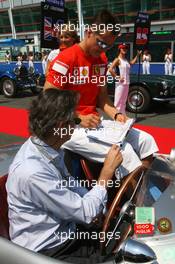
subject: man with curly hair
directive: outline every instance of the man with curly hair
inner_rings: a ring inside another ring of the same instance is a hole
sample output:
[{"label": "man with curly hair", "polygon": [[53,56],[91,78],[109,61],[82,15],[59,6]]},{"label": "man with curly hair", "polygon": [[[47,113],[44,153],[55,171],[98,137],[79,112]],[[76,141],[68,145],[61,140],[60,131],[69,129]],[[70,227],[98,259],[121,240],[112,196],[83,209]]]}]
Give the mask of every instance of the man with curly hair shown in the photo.
[{"label": "man with curly hair", "polygon": [[[99,240],[93,239],[90,235],[88,239],[80,238],[77,228],[77,224],[89,224],[105,209],[107,200],[107,191],[108,183],[112,178],[115,169],[119,166],[122,161],[122,156],[119,149],[116,145],[112,146],[106,158],[98,180],[89,191],[69,174],[64,163],[64,150],[60,148],[66,141],[70,139],[72,129],[74,129],[76,116],[75,109],[79,96],[73,91],[65,91],[57,89],[50,89],[45,92],[40,94],[32,103],[29,116],[29,124],[32,135],[22,146],[18,152],[10,167],[7,183],[8,205],[9,209],[10,235],[11,241],[21,246],[48,256],[69,261],[73,263],[95,263],[104,259],[106,257],[101,257],[99,251]],[[84,227],[81,232],[88,232]]]}]

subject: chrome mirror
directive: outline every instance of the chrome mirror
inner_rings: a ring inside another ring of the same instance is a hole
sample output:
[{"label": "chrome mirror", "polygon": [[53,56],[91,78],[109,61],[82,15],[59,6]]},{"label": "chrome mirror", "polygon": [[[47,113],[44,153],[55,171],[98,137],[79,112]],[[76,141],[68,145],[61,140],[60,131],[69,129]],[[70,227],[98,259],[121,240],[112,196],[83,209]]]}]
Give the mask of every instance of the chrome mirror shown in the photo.
[{"label": "chrome mirror", "polygon": [[148,263],[156,260],[157,258],[154,252],[149,246],[142,242],[129,238],[123,242],[117,251],[115,259],[116,263],[122,263],[123,261],[127,261],[133,263]]}]

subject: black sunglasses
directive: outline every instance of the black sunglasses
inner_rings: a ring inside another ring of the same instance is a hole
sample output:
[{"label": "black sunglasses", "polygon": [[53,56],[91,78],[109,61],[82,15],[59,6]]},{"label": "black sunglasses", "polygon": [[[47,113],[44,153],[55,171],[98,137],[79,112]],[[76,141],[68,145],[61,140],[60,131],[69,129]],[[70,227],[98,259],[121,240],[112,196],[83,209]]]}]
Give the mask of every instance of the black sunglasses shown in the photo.
[{"label": "black sunglasses", "polygon": [[115,45],[109,45],[97,38],[96,37],[96,42],[99,48],[104,49],[109,49],[113,47]]}]

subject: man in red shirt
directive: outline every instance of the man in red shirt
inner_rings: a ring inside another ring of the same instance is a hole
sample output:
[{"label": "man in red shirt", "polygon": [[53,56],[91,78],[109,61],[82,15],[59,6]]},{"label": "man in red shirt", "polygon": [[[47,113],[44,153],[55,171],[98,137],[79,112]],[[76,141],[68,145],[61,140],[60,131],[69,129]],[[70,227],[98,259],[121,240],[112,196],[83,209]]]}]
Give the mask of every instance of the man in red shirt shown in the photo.
[{"label": "man in red shirt", "polygon": [[[96,15],[92,24],[85,33],[85,38],[79,43],[67,49],[58,55],[51,64],[44,88],[58,88],[62,89],[75,90],[80,93],[80,98],[77,111],[81,127],[86,128],[97,128],[101,121],[100,117],[96,109],[97,106],[111,118],[118,121],[124,122],[128,119],[126,116],[118,112],[109,98],[105,80],[107,60],[104,52],[112,47],[119,32],[119,28],[113,15],[105,9]],[[158,150],[157,146],[153,138],[147,133],[132,128],[127,137],[127,142],[123,148],[124,155],[123,164],[124,169],[122,175],[126,175],[132,171],[141,164],[140,158],[147,168],[152,160],[152,154]],[[70,141],[66,143],[65,148],[69,149],[91,159],[98,161],[103,162],[104,158],[108,151],[109,147],[103,145],[89,140],[85,132],[86,131],[79,130],[74,132]]]},{"label": "man in red shirt", "polygon": [[[100,122],[100,118],[96,110],[97,105],[109,115],[113,120],[117,110],[114,108],[113,104],[108,98],[106,85],[102,84],[102,80],[106,73],[107,58],[104,52],[108,49],[112,47],[119,32],[115,18],[107,11],[103,11],[95,17],[93,25],[97,25],[97,27],[92,27],[87,30],[85,39],[80,44],[76,44],[70,48],[67,49],[56,57],[52,63],[47,78],[45,85],[45,89],[53,87],[58,87],[58,88],[75,90],[80,92],[80,99],[77,111],[82,121],[81,124],[84,127],[96,127]],[[124,116],[118,114],[117,119],[124,120]]]},{"label": "man in red shirt", "polygon": [[84,52],[80,45],[76,44],[75,45],[63,52],[52,62],[51,67],[49,74],[47,78],[47,84],[50,83],[53,87],[53,85],[63,89],[74,90],[78,91],[80,94],[80,98],[78,107],[77,112],[81,115],[86,115],[93,114],[97,115],[96,107],[97,103],[97,99],[100,92],[101,87],[99,85],[102,78],[105,74],[106,69],[107,59],[104,53],[98,57],[93,57],[89,55],[85,56]]}]

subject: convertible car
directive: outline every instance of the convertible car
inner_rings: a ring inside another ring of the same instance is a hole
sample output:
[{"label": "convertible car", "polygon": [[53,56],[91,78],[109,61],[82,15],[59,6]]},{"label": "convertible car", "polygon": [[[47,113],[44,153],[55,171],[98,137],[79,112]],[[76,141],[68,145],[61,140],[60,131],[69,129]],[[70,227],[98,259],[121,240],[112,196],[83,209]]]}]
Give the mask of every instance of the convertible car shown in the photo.
[{"label": "convertible car", "polygon": [[[124,178],[121,182],[120,187],[113,197],[113,199],[109,205],[102,227],[104,233],[111,231],[111,236],[102,240],[102,251],[105,253],[113,252],[113,260],[104,263],[108,264],[117,263],[141,263],[164,264],[175,264],[175,149],[172,149],[170,155],[159,154],[154,157],[154,161],[151,168],[145,173],[141,167],[137,169],[131,175]],[[8,168],[20,146],[20,144],[15,145],[0,147],[0,240],[0,259],[2,264],[20,264],[24,263],[31,264],[44,264],[65,263],[65,262],[52,259],[33,252],[13,244],[9,239],[8,232],[8,211],[5,184],[7,178]],[[85,175],[90,181],[94,176],[94,169],[102,165],[91,163],[80,156],[80,161]],[[117,240],[115,236],[116,232],[120,235]],[[138,216],[139,209],[143,212]],[[148,208],[150,213],[144,213]],[[138,223],[138,218],[140,218],[141,224]],[[147,218],[147,222],[143,221]]]},{"label": "convertible car", "polygon": [[38,86],[38,85],[40,78],[40,74],[36,73],[32,70],[25,68],[27,67],[23,65],[20,67],[14,67],[13,65],[9,64],[1,63],[0,66],[0,91],[7,97],[11,98],[16,96],[18,92],[26,89],[30,89],[34,95],[41,91],[40,90]]},{"label": "convertible car", "polygon": [[[139,79],[138,81],[138,76],[135,74],[131,74],[130,77],[130,84],[128,97],[126,106],[128,111],[141,113],[146,111],[150,109],[153,104],[153,103],[158,102],[163,103],[167,103],[171,101],[175,101],[175,76],[163,75],[145,75],[141,74]],[[108,92],[113,101],[115,87],[114,82],[112,82],[110,76],[108,80]]]}]

